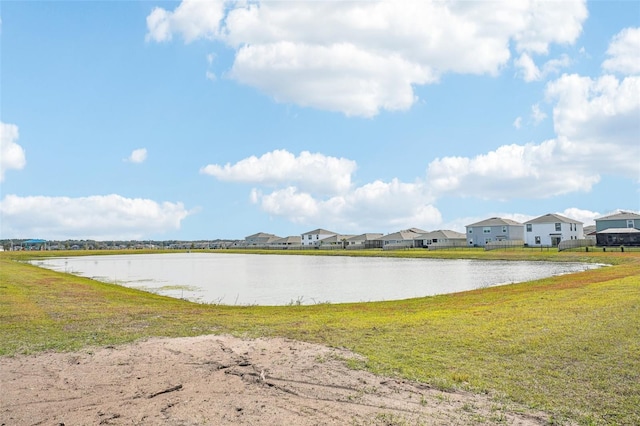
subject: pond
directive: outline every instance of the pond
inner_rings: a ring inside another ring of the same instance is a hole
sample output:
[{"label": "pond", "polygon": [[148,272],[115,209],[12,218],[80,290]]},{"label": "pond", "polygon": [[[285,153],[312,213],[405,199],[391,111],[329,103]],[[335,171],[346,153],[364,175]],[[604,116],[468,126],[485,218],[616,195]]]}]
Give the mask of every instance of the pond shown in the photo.
[{"label": "pond", "polygon": [[112,255],[39,259],[31,262],[37,266],[173,297],[199,302],[232,305],[278,305],[357,302],[396,300],[457,292],[539,279],[551,276],[582,271],[603,266],[593,264],[549,262],[454,260],[366,257],[200,253]]}]

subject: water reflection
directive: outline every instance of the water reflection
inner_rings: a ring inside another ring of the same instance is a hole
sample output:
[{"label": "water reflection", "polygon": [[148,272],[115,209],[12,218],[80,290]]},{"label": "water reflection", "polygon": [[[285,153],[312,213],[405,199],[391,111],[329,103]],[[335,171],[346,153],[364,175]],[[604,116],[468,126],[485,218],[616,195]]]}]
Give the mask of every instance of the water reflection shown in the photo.
[{"label": "water reflection", "polygon": [[598,265],[574,263],[491,261],[418,259],[364,258],[333,256],[262,255],[244,254],[197,253],[118,255],[58,258],[32,261],[36,265],[112,283],[203,303],[215,303],[233,305],[276,305],[356,302],[394,300],[457,292],[498,285],[534,280],[554,275],[576,272],[598,267]]}]

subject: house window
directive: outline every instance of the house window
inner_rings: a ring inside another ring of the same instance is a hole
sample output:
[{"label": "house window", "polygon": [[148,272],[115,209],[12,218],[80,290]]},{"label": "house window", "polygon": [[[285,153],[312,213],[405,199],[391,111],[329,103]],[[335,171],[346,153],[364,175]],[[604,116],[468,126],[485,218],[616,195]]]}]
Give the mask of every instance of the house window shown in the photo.
[{"label": "house window", "polygon": [[502,227],[502,232],[505,233],[507,233],[507,227],[505,226]]},{"label": "house window", "polygon": [[472,234],[473,233],[473,229],[471,228],[469,228],[469,234]]},{"label": "house window", "polygon": [[310,241],[312,239],[312,235],[307,235],[307,237]]},{"label": "house window", "polygon": [[489,227],[484,227],[483,229],[483,233],[491,233],[491,228]]},{"label": "house window", "polygon": [[485,238],[485,244],[487,244],[491,242],[492,241],[491,238]]},{"label": "house window", "polygon": [[538,245],[541,243],[541,239],[540,236],[536,236],[535,239],[535,244],[539,244]]},{"label": "house window", "polygon": [[561,231],[561,223],[555,223],[555,231],[559,231],[557,232]]},{"label": "house window", "polygon": [[627,219],[627,228],[634,228],[634,221],[633,219],[629,219],[628,221]]},{"label": "house window", "polygon": [[528,232],[532,232],[532,224],[526,224],[526,231]]}]

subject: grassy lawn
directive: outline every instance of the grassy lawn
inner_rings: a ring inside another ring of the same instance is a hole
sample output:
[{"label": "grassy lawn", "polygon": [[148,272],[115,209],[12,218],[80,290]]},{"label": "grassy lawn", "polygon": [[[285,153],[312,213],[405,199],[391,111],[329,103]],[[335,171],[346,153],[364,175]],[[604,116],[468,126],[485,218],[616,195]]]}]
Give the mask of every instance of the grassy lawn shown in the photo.
[{"label": "grassy lawn", "polygon": [[[69,351],[88,346],[124,343],[151,336],[187,336],[212,333],[228,333],[240,336],[281,336],[351,349],[367,357],[366,364],[353,366],[423,382],[445,389],[459,388],[491,393],[498,400],[513,401],[549,412],[559,424],[568,419],[583,424],[639,425],[640,418],[640,252],[569,252],[522,250],[486,252],[479,250],[444,251],[409,250],[383,254],[390,256],[599,262],[613,265],[595,270],[519,284],[484,289],[455,294],[390,302],[277,307],[201,305],[54,272],[16,261],[34,257],[34,253],[0,253],[0,356],[47,351]],[[345,252],[312,252],[305,254],[339,255]],[[378,252],[346,252],[352,255],[382,254]]]}]

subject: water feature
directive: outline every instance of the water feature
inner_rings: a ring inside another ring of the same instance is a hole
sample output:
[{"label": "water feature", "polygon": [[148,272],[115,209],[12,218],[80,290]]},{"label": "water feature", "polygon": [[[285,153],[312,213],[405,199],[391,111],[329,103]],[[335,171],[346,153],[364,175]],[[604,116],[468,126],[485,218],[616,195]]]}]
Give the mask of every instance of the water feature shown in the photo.
[{"label": "water feature", "polygon": [[593,264],[549,262],[454,260],[367,257],[239,254],[221,253],[177,253],[167,254],[110,255],[39,259],[31,262],[38,266],[165,295],[205,303],[215,303],[231,305],[276,305],[357,302],[395,300],[456,292],[533,280],[555,275],[571,273],[599,267]]}]

